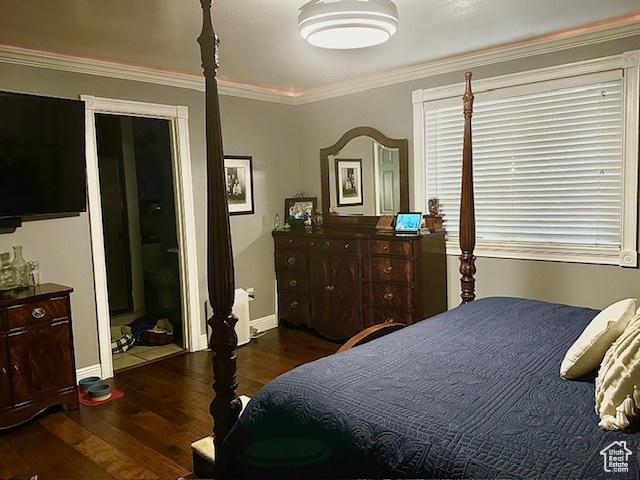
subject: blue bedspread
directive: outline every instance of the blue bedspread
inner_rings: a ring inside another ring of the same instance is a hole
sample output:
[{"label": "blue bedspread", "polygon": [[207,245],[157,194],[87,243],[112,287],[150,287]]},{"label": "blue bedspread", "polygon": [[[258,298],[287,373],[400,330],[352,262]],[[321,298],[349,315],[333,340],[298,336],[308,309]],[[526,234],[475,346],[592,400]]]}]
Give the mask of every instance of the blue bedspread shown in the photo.
[{"label": "blue bedspread", "polygon": [[[639,478],[640,434],[632,432],[607,432],[599,429],[595,411],[593,380],[571,381],[561,380],[558,369],[565,352],[597,312],[589,309],[515,298],[491,298],[475,301],[362,346],[302,366],[270,382],[252,400],[224,444],[222,453],[229,475],[244,475],[237,469],[246,446],[274,436],[321,439],[332,451],[324,470],[316,464],[309,472],[299,474],[306,477],[377,476],[431,478]],[[602,450],[612,442],[625,441],[630,452],[628,473],[605,473]]]}]

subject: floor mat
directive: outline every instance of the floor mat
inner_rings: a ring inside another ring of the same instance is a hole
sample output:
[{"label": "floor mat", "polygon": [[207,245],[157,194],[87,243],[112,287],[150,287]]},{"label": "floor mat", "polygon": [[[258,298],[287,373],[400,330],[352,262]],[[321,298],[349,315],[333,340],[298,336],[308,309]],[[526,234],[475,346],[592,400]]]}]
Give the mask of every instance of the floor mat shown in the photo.
[{"label": "floor mat", "polygon": [[113,388],[111,390],[111,397],[107,399],[101,401],[97,401],[91,400],[87,392],[82,392],[78,391],[79,400],[83,405],[92,407],[97,406],[116,399],[120,398],[124,396],[124,392]]}]

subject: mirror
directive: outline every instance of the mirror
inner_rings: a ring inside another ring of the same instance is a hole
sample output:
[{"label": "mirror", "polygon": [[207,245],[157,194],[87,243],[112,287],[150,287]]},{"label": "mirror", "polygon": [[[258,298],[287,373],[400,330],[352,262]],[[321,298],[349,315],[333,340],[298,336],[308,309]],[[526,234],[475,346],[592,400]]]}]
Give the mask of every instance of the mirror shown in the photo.
[{"label": "mirror", "polygon": [[334,146],[321,149],[320,153],[322,184],[322,208],[325,223],[374,224],[379,215],[391,215],[401,211],[408,211],[408,139],[390,139],[377,130],[370,127],[359,127],[346,132]]}]

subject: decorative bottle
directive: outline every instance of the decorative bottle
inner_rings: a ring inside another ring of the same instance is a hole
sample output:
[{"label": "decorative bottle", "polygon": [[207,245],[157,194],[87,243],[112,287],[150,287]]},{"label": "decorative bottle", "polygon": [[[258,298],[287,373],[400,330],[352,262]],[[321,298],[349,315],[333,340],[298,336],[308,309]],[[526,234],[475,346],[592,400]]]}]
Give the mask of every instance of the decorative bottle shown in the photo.
[{"label": "decorative bottle", "polygon": [[5,252],[0,255],[0,290],[6,290],[11,289],[15,287],[14,273],[13,269],[11,265],[10,256],[10,252]]},{"label": "decorative bottle", "polygon": [[28,287],[28,263],[24,260],[22,252],[22,246],[13,246],[14,254],[14,258],[11,264],[14,273],[14,277],[17,289],[22,289]]}]

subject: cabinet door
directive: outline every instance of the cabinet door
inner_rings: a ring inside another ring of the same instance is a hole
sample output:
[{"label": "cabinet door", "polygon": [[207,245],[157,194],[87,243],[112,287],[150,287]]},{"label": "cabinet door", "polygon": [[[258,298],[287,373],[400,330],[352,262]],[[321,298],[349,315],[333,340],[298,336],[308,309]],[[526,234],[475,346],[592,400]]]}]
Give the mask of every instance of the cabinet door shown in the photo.
[{"label": "cabinet door", "polygon": [[10,369],[13,397],[14,404],[47,397],[60,389],[73,386],[74,382],[73,362],[71,355],[72,348],[70,338],[68,322],[62,322],[54,325],[32,329],[8,336],[7,341],[9,349]]},{"label": "cabinet door", "polygon": [[310,255],[309,268],[311,307],[311,321],[309,326],[316,329],[321,333],[325,335],[325,325],[330,322],[331,316],[331,297],[330,293],[331,285],[330,266],[329,255],[324,253],[312,252]]},{"label": "cabinet door", "polygon": [[11,388],[8,364],[8,354],[7,350],[6,337],[2,336],[0,339],[0,409],[7,407],[12,405],[11,394]]},{"label": "cabinet door", "polygon": [[331,281],[331,311],[332,315],[330,320],[324,328],[328,337],[336,339],[348,338],[362,330],[361,311],[361,304],[359,293],[361,280],[358,257],[352,256],[333,255],[330,259]]}]

